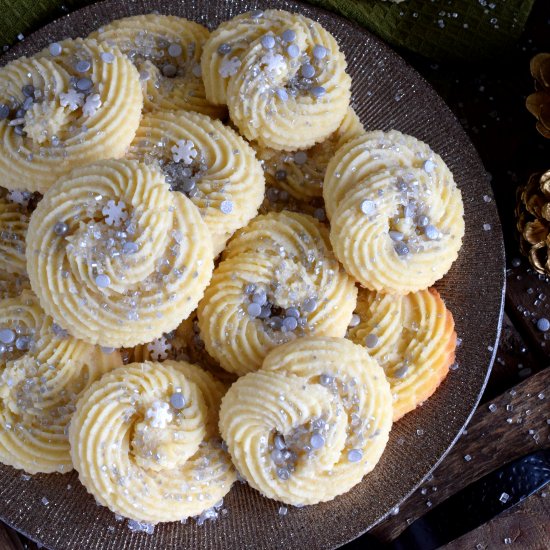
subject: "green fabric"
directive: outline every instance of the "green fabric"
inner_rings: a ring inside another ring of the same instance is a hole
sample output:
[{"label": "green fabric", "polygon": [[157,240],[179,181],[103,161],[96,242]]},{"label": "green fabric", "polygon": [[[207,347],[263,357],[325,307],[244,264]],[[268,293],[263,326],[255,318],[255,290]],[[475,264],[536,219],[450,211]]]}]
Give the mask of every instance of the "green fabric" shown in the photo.
[{"label": "green fabric", "polygon": [[[471,61],[499,56],[517,40],[522,31],[535,0],[410,0],[397,4],[380,0],[309,0],[314,3],[339,13],[363,25],[392,45],[405,48],[433,59],[458,58]],[[64,13],[62,6],[68,11],[93,2],[93,0],[0,0],[0,43],[11,44],[16,41],[19,33],[25,35],[47,22]]]},{"label": "green fabric", "polygon": [[379,0],[309,0],[314,3],[337,12],[361,24],[392,45],[408,49],[431,59],[444,59],[457,58],[471,61],[496,57],[502,54],[516,42],[522,32],[535,0],[407,0],[398,4]]}]

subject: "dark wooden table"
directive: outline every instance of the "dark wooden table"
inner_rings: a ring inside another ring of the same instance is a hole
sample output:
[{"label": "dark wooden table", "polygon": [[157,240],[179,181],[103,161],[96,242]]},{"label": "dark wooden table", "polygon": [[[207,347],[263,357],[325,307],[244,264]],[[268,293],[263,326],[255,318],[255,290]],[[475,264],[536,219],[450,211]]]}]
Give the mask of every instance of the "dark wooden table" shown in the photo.
[{"label": "dark wooden table", "polygon": [[[455,446],[429,479],[402,505],[395,515],[371,531],[382,543],[392,541],[413,521],[473,481],[508,462],[529,452],[550,447],[550,359],[550,331],[543,333],[536,329],[536,321],[542,317],[550,318],[550,280],[536,274],[519,252],[516,238],[514,212],[516,186],[527,179],[530,173],[550,168],[550,142],[536,133],[534,120],[524,108],[525,99],[534,87],[529,72],[529,60],[536,53],[550,50],[550,1],[537,0],[522,39],[514,49],[485,65],[430,62],[403,52],[404,57],[424,75],[447,101],[473,140],[492,179],[492,183],[503,226],[508,265],[505,315],[501,339],[492,373],[481,402],[468,427]],[[447,549],[517,548],[539,550],[550,548],[550,488],[546,488],[512,509],[447,545]],[[0,523],[0,550],[37,549],[37,545]]]}]

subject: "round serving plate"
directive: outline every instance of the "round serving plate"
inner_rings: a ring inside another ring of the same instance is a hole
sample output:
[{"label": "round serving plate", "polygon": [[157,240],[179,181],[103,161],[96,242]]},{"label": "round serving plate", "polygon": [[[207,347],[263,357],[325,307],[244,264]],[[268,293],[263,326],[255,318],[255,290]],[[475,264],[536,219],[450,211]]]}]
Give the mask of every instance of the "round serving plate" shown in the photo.
[{"label": "round serving plate", "polygon": [[346,56],[353,81],[353,105],[367,130],[395,128],[427,142],[449,164],[464,198],[466,233],[460,256],[450,272],[437,286],[454,316],[458,335],[463,341],[457,352],[458,369],[452,371],[433,397],[393,426],[388,447],[376,469],[350,492],[328,503],[300,508],[289,507],[287,516],[278,515],[279,503],[266,499],[245,484],[236,483],[224,501],[225,514],[200,526],[194,521],[157,525],[153,534],[131,531],[125,521],[117,521],[113,513],[97,504],[79,483],[76,474],[26,476],[20,471],[0,465],[0,519],[50,549],[122,550],[175,549],[326,549],[335,548],[357,537],[379,522],[406,498],[438,464],[455,442],[476,407],[492,365],[501,324],[505,278],[504,249],[500,225],[494,201],[486,200],[492,194],[486,173],[473,146],[451,111],[425,80],[386,45],[359,26],[334,14],[307,4],[282,0],[258,1],[180,0],[108,0],[82,9],[53,22],[27,38],[2,57],[3,64],[21,55],[34,53],[53,41],[85,35],[116,18],[154,11],[186,17],[213,28],[223,21],[247,10],[277,8],[299,12],[319,22],[335,35]]}]

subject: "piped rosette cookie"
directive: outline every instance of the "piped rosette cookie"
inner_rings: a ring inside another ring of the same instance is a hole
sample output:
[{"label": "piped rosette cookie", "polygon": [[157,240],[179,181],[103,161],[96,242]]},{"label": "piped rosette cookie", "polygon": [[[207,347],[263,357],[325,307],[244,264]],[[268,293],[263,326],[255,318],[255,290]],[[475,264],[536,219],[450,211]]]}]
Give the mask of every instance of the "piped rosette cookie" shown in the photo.
[{"label": "piped rosette cookie", "polygon": [[22,57],[0,69],[0,176],[3,186],[9,189],[18,189],[23,184],[27,190],[44,192],[61,176],[65,175],[74,167],[107,158],[122,157],[132,140],[139,123],[143,101],[138,72],[129,60],[118,50],[91,40],[75,39],[53,44],[38,55],[30,58]]},{"label": "piped rosette cookie", "polygon": [[385,448],[392,424],[392,399],[389,385],[382,370],[363,348],[345,339],[333,338],[307,337],[287,343],[271,351],[265,359],[261,370],[243,376],[233,384],[223,399],[220,411],[220,430],[237,469],[250,485],[269,498],[298,506],[328,501],[348,491],[375,467]]},{"label": "piped rosette cookie", "polygon": [[169,360],[185,361],[199,366],[211,373],[218,379],[225,383],[232,383],[237,377],[221,368],[218,363],[207,351],[201,336],[196,310],[174,330],[159,337],[145,344],[141,344],[132,348],[123,350],[123,355],[127,363],[150,361],[163,362]]},{"label": "piped rosette cookie", "polygon": [[244,13],[220,25],[210,36],[204,47],[202,58],[202,70],[207,98],[214,103],[228,105],[231,119],[247,139],[258,141],[262,146],[291,151],[310,147],[331,135],[341,124],[349,105],[351,80],[347,74],[345,58],[333,36],[318,23],[301,15],[279,10],[267,10]]},{"label": "piped rosette cookie", "polygon": [[294,339],[309,335],[344,336],[356,303],[357,290],[352,279],[342,269],[330,248],[328,230],[315,219],[307,215],[285,211],[259,216],[237,234],[229,243],[198,308],[199,329],[208,352],[228,371],[241,375],[259,369],[265,357],[272,348]]},{"label": "piped rosette cookie", "polygon": [[214,105],[206,99],[201,74],[200,61],[204,42],[208,39],[209,31],[204,26],[180,17],[156,14],[146,14],[116,20],[92,33],[89,37],[116,47],[126,54],[138,69],[143,88],[145,112],[181,110],[195,111],[215,117],[222,116],[226,111],[224,107]]},{"label": "piped rosette cookie", "polygon": [[262,208],[263,213],[270,211],[279,211],[284,209],[303,212],[312,215],[321,221],[326,219],[322,194],[322,188],[327,165],[334,154],[343,144],[364,132],[364,128],[354,110],[350,107],[338,130],[325,140],[308,149],[292,152],[280,151],[251,143],[257,153],[258,158],[262,163],[266,179],[266,196]]},{"label": "piped rosette cookie", "polygon": [[451,312],[447,309],[437,290],[432,288],[403,295],[383,294],[360,288],[354,319],[346,337],[363,347],[383,367],[391,387],[394,401],[394,421],[416,408],[432,395],[447,375],[454,360],[457,337]]},{"label": "piped rosette cookie", "polygon": [[115,351],[105,352],[98,347],[73,338],[57,325],[43,312],[34,293],[26,290],[17,297],[0,300],[0,462],[31,473],[69,472],[72,468],[67,430],[79,394],[108,370],[121,365],[120,354]]},{"label": "piped rosette cookie", "polygon": [[72,458],[80,480],[98,502],[124,517],[154,524],[162,522],[183,520],[198,515],[217,504],[229,491],[236,475],[228,453],[223,450],[217,427],[219,405],[226,387],[198,367],[184,362],[167,361],[163,363],[133,363],[108,373],[90,387],[79,400],[69,431]]},{"label": "piped rosette cookie", "polygon": [[179,111],[172,113],[155,113],[144,116],[129,153],[129,157],[157,165],[163,172],[172,190],[186,195],[199,210],[212,236],[215,256],[223,249],[228,238],[238,229],[244,226],[256,215],[264,196],[265,181],[261,166],[252,148],[233,130],[219,121],[197,113]]},{"label": "piped rosette cookie", "polygon": [[404,294],[427,288],[445,275],[458,255],[464,233],[463,204],[460,192],[449,169],[439,155],[435,154],[425,143],[396,131],[366,133],[342,146],[330,162],[326,172],[323,190],[327,214],[331,222],[330,238],[336,255],[350,274],[365,287],[382,292]]},{"label": "piped rosette cookie", "polygon": [[146,342],[174,329],[194,310],[210,279],[213,267],[212,243],[208,230],[195,206],[184,194],[171,192],[163,174],[158,168],[129,160],[112,160],[77,168],[65,178],[61,178],[46,194],[31,217],[27,241],[27,267],[32,286],[46,312],[74,336],[109,347],[130,346]]}]

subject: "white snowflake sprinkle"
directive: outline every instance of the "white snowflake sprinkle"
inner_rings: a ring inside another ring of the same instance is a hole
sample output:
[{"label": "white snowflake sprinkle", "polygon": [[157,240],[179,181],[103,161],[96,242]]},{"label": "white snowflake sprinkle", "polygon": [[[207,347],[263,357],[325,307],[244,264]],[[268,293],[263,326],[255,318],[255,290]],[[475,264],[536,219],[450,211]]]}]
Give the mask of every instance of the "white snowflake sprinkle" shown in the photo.
[{"label": "white snowflake sprinkle", "polygon": [[223,61],[219,69],[219,74],[224,78],[235,75],[240,67],[241,63],[240,59],[237,57],[231,57],[233,58],[223,60]]},{"label": "white snowflake sprinkle", "polygon": [[90,94],[86,99],[83,108],[83,112],[84,116],[93,116],[102,104],[99,94]]},{"label": "white snowflake sprinkle", "polygon": [[146,412],[146,418],[149,419],[151,427],[161,429],[165,429],[167,424],[172,421],[173,415],[170,409],[169,403],[161,401],[154,401],[151,406]]},{"label": "white snowflake sprinkle", "polygon": [[179,140],[171,149],[173,156],[174,162],[178,163],[182,161],[184,164],[188,165],[192,163],[194,158],[197,156],[197,151],[194,144],[191,140]]},{"label": "white snowflake sprinkle", "polygon": [[24,207],[28,206],[29,201],[32,193],[22,190],[10,190],[7,195],[7,199],[12,202],[19,204]]},{"label": "white snowflake sprinkle", "polygon": [[80,93],[73,89],[69,89],[69,91],[67,92],[60,93],[59,97],[61,106],[65,107],[69,107],[70,111],[74,111],[83,105],[84,99],[84,94]]},{"label": "white snowflake sprinkle", "polygon": [[105,223],[110,226],[114,226],[116,227],[120,226],[123,221],[127,219],[128,215],[126,211],[126,204],[122,201],[115,202],[114,200],[109,200],[106,206],[103,207],[102,212],[105,217]]},{"label": "white snowflake sprinkle", "polygon": [[168,357],[168,353],[172,348],[172,346],[167,340],[164,336],[156,339],[147,344],[147,349],[149,352],[151,359],[158,361],[164,360]]},{"label": "white snowflake sprinkle", "polygon": [[273,52],[269,52],[261,58],[261,63],[265,68],[266,71],[274,75],[279,75],[283,72],[286,67],[286,63],[284,57],[281,55]]}]

